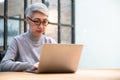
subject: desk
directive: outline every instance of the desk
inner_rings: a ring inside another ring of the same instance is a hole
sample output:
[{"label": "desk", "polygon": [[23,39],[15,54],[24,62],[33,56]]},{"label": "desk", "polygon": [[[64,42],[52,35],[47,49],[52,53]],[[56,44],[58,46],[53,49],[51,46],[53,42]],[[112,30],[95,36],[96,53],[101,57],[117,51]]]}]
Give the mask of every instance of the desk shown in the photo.
[{"label": "desk", "polygon": [[103,69],[105,70],[101,69],[81,69],[79,70],[75,73],[68,73],[64,74],[66,73],[56,74],[38,74],[23,72],[0,72],[0,80],[120,80],[120,70],[118,69]]}]

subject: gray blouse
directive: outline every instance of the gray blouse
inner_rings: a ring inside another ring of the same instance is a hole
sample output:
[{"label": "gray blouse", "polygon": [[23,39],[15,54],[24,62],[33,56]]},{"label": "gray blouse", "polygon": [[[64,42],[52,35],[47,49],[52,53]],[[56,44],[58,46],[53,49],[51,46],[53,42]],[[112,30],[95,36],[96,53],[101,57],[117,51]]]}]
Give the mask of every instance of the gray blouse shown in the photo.
[{"label": "gray blouse", "polygon": [[42,45],[46,43],[56,43],[56,41],[50,37],[48,37],[44,35],[40,36],[42,37],[38,37],[32,36],[29,32],[25,32],[27,33],[24,33],[20,35],[15,37],[12,41],[10,45],[7,50],[6,54],[2,60],[0,64],[0,71],[25,71],[31,68],[33,65],[34,64],[39,61],[40,55],[40,50]]}]

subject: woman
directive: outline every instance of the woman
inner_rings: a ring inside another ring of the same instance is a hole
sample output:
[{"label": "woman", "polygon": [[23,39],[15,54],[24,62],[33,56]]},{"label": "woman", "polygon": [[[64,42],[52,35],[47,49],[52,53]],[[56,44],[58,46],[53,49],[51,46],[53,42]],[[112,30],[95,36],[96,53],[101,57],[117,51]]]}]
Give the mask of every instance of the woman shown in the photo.
[{"label": "woman", "polygon": [[42,44],[49,43],[55,43],[57,42],[53,39],[42,34],[45,32],[45,31],[48,24],[48,8],[42,3],[34,3],[36,4],[32,4],[26,8],[25,14],[26,16],[26,22],[27,22],[29,26],[29,30],[27,32],[17,36],[13,39],[7,50],[6,54],[1,62],[0,67],[1,71],[25,71],[36,70],[38,68],[40,53],[40,51]]}]

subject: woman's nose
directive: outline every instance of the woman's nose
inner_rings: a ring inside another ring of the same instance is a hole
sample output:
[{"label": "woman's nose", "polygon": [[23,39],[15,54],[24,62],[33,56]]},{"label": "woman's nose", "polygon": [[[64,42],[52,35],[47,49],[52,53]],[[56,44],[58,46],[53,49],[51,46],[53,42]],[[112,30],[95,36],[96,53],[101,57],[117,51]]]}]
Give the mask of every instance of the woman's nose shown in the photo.
[{"label": "woman's nose", "polygon": [[37,28],[43,28],[44,27],[43,24],[41,24],[37,26],[39,27]]}]

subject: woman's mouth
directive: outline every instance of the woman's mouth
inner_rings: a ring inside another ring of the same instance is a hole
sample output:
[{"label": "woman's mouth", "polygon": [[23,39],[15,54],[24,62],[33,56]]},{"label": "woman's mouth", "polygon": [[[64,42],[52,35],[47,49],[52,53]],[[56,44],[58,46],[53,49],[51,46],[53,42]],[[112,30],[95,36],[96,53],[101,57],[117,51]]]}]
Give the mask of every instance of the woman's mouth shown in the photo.
[{"label": "woman's mouth", "polygon": [[36,32],[41,33],[43,31],[41,30],[36,30]]}]

